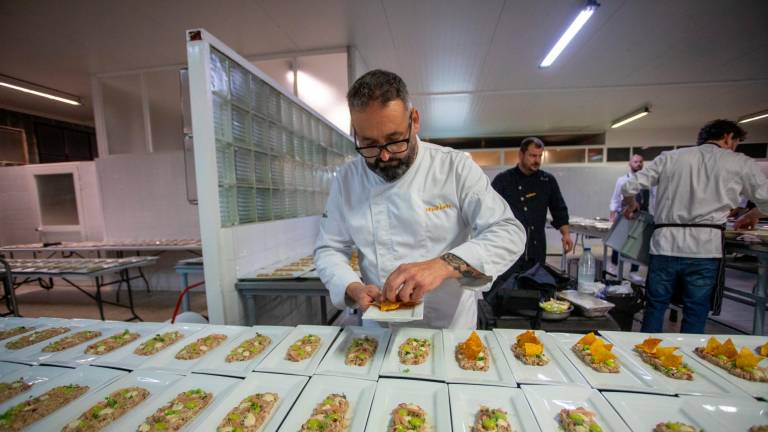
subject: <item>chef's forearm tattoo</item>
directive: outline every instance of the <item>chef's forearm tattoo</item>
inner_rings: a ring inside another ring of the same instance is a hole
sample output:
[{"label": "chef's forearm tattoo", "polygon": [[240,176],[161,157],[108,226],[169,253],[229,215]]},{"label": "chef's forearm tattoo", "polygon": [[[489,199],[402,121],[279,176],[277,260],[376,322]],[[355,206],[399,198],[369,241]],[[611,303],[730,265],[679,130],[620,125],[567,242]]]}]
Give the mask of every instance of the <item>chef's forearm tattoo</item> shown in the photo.
[{"label": "chef's forearm tattoo", "polygon": [[492,278],[484,274],[473,267],[459,257],[451,253],[447,253],[439,257],[443,260],[458,272],[460,273],[462,278],[474,279],[479,283],[483,284],[491,282]]}]

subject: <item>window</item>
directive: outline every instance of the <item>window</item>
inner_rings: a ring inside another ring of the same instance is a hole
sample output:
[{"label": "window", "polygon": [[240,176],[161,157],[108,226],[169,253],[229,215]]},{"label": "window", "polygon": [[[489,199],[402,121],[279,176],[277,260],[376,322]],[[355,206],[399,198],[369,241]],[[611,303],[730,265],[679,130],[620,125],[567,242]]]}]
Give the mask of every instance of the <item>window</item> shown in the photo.
[{"label": "window", "polygon": [[55,174],[35,175],[34,177],[38,193],[41,221],[43,225],[79,225],[79,221],[76,195],[73,176],[70,172],[65,174]]},{"label": "window", "polygon": [[629,161],[630,158],[631,148],[627,147],[617,148],[612,148],[608,147],[607,150],[607,162],[624,162]]},{"label": "window", "polygon": [[665,151],[673,150],[674,148],[671,146],[661,146],[657,147],[633,147],[633,154],[638,154],[642,156],[645,161],[650,161],[660,154]]},{"label": "window", "polygon": [[480,166],[496,166],[500,165],[501,159],[501,152],[497,150],[492,151],[479,151],[467,152],[470,157]]},{"label": "window", "polygon": [[752,158],[759,159],[765,159],[768,147],[768,143],[750,143],[748,144],[739,144],[736,151],[744,154]]},{"label": "window", "polygon": [[519,161],[519,150],[515,149],[508,149],[504,151],[504,165],[511,166],[517,165]]},{"label": "window", "polygon": [[543,160],[546,164],[569,163],[584,163],[585,157],[585,149],[545,149],[543,155]]},{"label": "window", "polygon": [[603,148],[602,147],[598,148],[587,148],[587,163],[596,163],[603,162],[604,157],[603,154]]}]

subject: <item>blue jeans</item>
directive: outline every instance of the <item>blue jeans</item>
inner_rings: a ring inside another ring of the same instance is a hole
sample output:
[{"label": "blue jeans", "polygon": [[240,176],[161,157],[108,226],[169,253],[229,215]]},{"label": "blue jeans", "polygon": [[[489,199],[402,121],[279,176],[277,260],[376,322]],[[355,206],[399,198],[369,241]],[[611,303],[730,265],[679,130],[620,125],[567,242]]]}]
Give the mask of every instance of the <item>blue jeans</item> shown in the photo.
[{"label": "blue jeans", "polygon": [[681,290],[683,301],[683,318],[681,328],[681,333],[693,333],[700,334],[704,333],[705,323],[710,309],[711,295],[717,281],[719,266],[719,258],[689,258],[660,255],[651,255],[646,286],[646,303],[642,327],[642,332],[657,333],[662,331],[665,313],[675,290]]}]

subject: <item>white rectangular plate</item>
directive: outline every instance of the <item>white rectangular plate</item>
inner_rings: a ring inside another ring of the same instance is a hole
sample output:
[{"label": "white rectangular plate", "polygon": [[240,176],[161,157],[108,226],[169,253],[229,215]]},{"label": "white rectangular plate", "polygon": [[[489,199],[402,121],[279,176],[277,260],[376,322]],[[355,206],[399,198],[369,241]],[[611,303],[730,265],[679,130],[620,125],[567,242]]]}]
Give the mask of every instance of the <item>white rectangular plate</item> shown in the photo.
[{"label": "white rectangular plate", "polygon": [[365,431],[370,432],[387,432],[391,424],[391,413],[400,403],[415,404],[422,408],[427,414],[427,430],[436,432],[451,431],[451,422],[450,405],[447,385],[443,383],[396,379],[381,379],[378,384]]},{"label": "white rectangular plate", "polygon": [[619,347],[615,347],[611,350],[617,357],[620,364],[620,373],[601,373],[594,370],[574,354],[571,348],[583,335],[579,334],[559,333],[549,333],[556,342],[559,348],[577,369],[586,379],[589,384],[596,389],[605,390],[633,391],[638,392],[664,394],[675,394],[672,390],[656,377],[647,371],[640,365],[642,361],[631,356]]},{"label": "white rectangular plate", "polygon": [[[65,385],[76,384],[89,387],[88,391],[78,399],[86,397],[90,394],[99,390],[127,373],[126,372],[112,369],[99,368],[88,366],[83,366],[76,369],[64,369],[67,373],[60,374],[50,379],[35,384],[30,390],[15,397],[7,401],[0,405],[0,413],[3,413],[10,408],[30,398],[38,396],[55,387]],[[73,401],[67,406],[60,408],[66,410],[70,406],[77,401]],[[54,369],[56,368],[45,367],[48,369]]]},{"label": "white rectangular plate", "polygon": [[494,409],[502,409],[507,412],[507,420],[513,430],[518,431],[535,432],[540,430],[522,390],[514,388],[509,388],[456,384],[449,384],[449,389],[453,432],[473,432],[472,426],[475,424],[476,416],[482,405]]},{"label": "white rectangular plate", "polygon": [[[119,368],[124,369],[133,370],[143,367],[146,362],[150,361],[153,357],[161,355],[170,350],[175,353],[185,345],[191,341],[190,336],[204,329],[206,326],[202,324],[172,324],[157,328],[154,332],[149,332],[145,335],[119,349],[112,352],[97,359],[92,362],[93,365]],[[158,334],[162,334],[174,330],[181,332],[184,336],[182,339],[160,351],[152,356],[141,356],[134,354],[134,350],[142,343]]]},{"label": "white rectangular plate", "polygon": [[580,407],[596,413],[596,420],[604,431],[616,432],[631,431],[602,395],[597,390],[573,386],[546,386],[524,385],[522,389],[537,420],[542,431],[562,431],[559,421],[559,414],[562,409],[574,409]]},{"label": "white rectangular plate", "polygon": [[[213,325],[207,325],[200,331],[169,347],[151,358],[141,365],[141,368],[146,368],[162,370],[177,373],[187,374],[194,370],[197,364],[203,360],[215,355],[225,357],[224,348],[227,342],[237,338],[247,328],[239,326]],[[197,359],[187,360],[176,359],[175,357],[184,347],[200,338],[206,337],[212,334],[222,334],[227,336],[227,339],[220,345]]]},{"label": "white rectangular plate", "polygon": [[[405,377],[409,378],[422,379],[441,381],[445,381],[445,361],[443,343],[443,335],[441,330],[416,328],[404,328],[395,329],[390,339],[390,341],[380,373],[381,376]],[[430,339],[432,345],[429,356],[425,362],[419,365],[405,365],[400,363],[398,352],[400,345],[410,337]]]},{"label": "white rectangular plate", "polygon": [[382,312],[378,307],[374,306],[369,307],[365,312],[362,317],[363,320],[369,320],[381,322],[396,322],[403,323],[413,321],[422,320],[424,312],[424,301],[414,307],[394,310],[392,311]]},{"label": "white rectangular plate", "polygon": [[[29,431],[45,432],[50,431],[59,431],[71,422],[76,421],[80,415],[115,391],[123,388],[136,386],[144,388],[150,392],[150,396],[135,407],[132,411],[145,404],[149,404],[174,382],[182,378],[178,375],[149,370],[143,370],[128,374],[97,391],[91,393],[73,402],[64,409],[55,412],[43,420],[35,424]],[[110,425],[102,431],[116,430]],[[129,415],[130,411],[124,415]]]},{"label": "white rectangular plate", "polygon": [[[20,394],[19,396],[28,395],[35,387],[59,376],[72,371],[72,369],[59,367],[39,366],[30,366],[18,364],[21,368],[7,374],[0,378],[0,382],[5,383],[9,383],[21,379],[26,383],[33,386],[26,392]],[[13,400],[12,398],[5,402]]]},{"label": "white rectangular plate", "polygon": [[443,329],[443,341],[446,376],[446,383],[480,384],[516,387],[517,385],[502,352],[498,341],[492,332],[480,330],[476,331],[482,342],[488,349],[490,356],[490,365],[488,371],[479,371],[465,370],[460,367],[455,356],[456,346],[467,339],[473,330],[453,330]]},{"label": "white rectangular plate", "polygon": [[235,385],[243,381],[236,378],[208,375],[191,375],[178,380],[169,386],[149,403],[143,403],[111,425],[110,431],[136,431],[141,424],[159,408],[176,397],[179,393],[198,388],[213,394],[213,399],[210,404],[182,429],[182,431],[195,431],[194,424],[202,419],[206,419],[209,413],[213,412]]},{"label": "white rectangular plate", "polygon": [[104,322],[87,319],[78,319],[66,320],[51,318],[41,318],[34,326],[36,331],[38,331],[53,327],[67,327],[71,330],[61,335],[42,341],[18,350],[7,349],[6,344],[10,342],[32,333],[32,332],[19,335],[15,337],[4,340],[0,342],[0,360],[18,362],[33,365],[41,363],[35,359],[35,354],[41,353],[45,359],[55,353],[42,353],[41,350],[49,344],[61,338],[82,330],[90,326]]},{"label": "white rectangular plate", "polygon": [[364,431],[369,412],[376,388],[376,382],[342,377],[314,376],[307,385],[293,407],[280,428],[280,432],[295,432],[301,430],[301,426],[312,414],[313,408],[330,394],[334,393],[345,395],[350,403],[348,414],[349,418],[349,425],[348,432],[360,432]]},{"label": "white rectangular plate", "polygon": [[[702,347],[706,345],[708,339],[713,336],[715,337],[722,343],[730,337],[733,341],[738,351],[744,346],[754,349],[768,341],[768,337],[764,336],[738,335],[715,335],[681,334],[670,333],[657,335],[658,337],[675,341],[671,344],[682,347],[681,348],[686,354],[728,381],[755,397],[768,398],[768,383],[755,382],[746,380],[732,375],[725,370],[699,357],[693,350],[697,347]],[[764,360],[760,365],[765,368],[768,360]]]},{"label": "white rectangular plate", "polygon": [[[335,339],[341,327],[333,326],[325,326],[301,325],[296,327],[265,357],[263,361],[256,366],[255,371],[283,373],[299,375],[312,376],[326,353]],[[321,344],[315,353],[309,358],[300,362],[294,362],[286,359],[286,354],[290,346],[295,342],[305,336],[312,334],[321,337]]]},{"label": "white rectangular plate", "polygon": [[583,377],[557,346],[556,341],[546,332],[538,330],[535,333],[544,346],[544,352],[551,362],[543,366],[536,366],[526,365],[515,357],[511,348],[516,342],[516,337],[526,330],[516,329],[502,329],[496,328],[492,330],[497,338],[504,356],[517,382],[523,384],[549,384],[589,386]]},{"label": "white rectangular plate", "polygon": [[308,377],[300,376],[260,373],[250,373],[245,380],[236,385],[211,412],[191,426],[189,430],[210,431],[215,431],[222,419],[245,398],[257,393],[271,392],[278,394],[278,402],[268,420],[258,432],[275,432],[298,397],[308,380]]},{"label": "white rectangular plate", "polygon": [[[768,403],[764,402],[759,402],[753,399],[730,398],[701,396],[682,396],[681,398],[686,402],[686,406],[694,405],[710,413],[722,427],[718,430],[726,430],[747,431],[750,427],[758,425],[764,425],[768,426]],[[710,426],[706,430],[713,430],[718,429]]]},{"label": "white rectangular plate", "polygon": [[[729,381],[716,374],[708,368],[702,366],[686,352],[678,349],[678,354],[682,354],[685,362],[691,367],[694,373],[694,379],[690,381],[670,378],[655,369],[640,359],[639,355],[633,351],[635,345],[640,344],[648,337],[659,337],[650,334],[629,332],[604,331],[600,333],[607,339],[636,359],[645,370],[662,381],[677,394],[702,395],[722,395],[747,396],[747,394]],[[673,341],[667,338],[660,337],[662,339],[661,346],[667,347],[676,346]]]},{"label": "white rectangular plate", "polygon": [[[215,374],[219,375],[232,376],[244,378],[278,345],[293,328],[289,326],[255,326],[245,328],[241,334],[224,344],[211,355],[206,356],[194,366],[193,372],[198,373]],[[250,361],[234,362],[226,363],[226,358],[228,354],[246,340],[255,337],[257,333],[267,336],[271,339],[270,344],[264,348],[265,349]]]},{"label": "white rectangular plate", "polygon": [[655,395],[612,392],[606,392],[602,394],[610,403],[631,429],[635,431],[653,431],[657,424],[668,422],[680,422],[697,428],[701,430],[735,430],[747,431],[748,427],[738,429],[732,426],[727,426],[721,429],[713,426],[718,424],[718,420],[707,410],[702,407],[683,398]]},{"label": "white rectangular plate", "polygon": [[[113,335],[121,333],[126,330],[140,333],[140,338],[162,326],[162,324],[156,323],[134,323],[112,322],[111,321],[89,327],[84,330],[91,330],[100,331],[102,335],[86,342],[66,350],[55,353],[44,353],[34,354],[41,364],[55,365],[69,367],[75,367],[88,364],[103,356],[99,355],[87,354],[84,352],[88,346],[98,341]],[[117,351],[126,347],[120,347]]]},{"label": "white rectangular plate", "polygon": [[[390,338],[391,330],[384,328],[345,327],[317,369],[316,374],[325,375],[345,376],[355,378],[371,380],[375,381],[378,380],[380,370]],[[377,349],[373,356],[365,366],[349,366],[345,364],[346,352],[353,339],[362,337],[368,336],[377,340],[378,344]]]}]

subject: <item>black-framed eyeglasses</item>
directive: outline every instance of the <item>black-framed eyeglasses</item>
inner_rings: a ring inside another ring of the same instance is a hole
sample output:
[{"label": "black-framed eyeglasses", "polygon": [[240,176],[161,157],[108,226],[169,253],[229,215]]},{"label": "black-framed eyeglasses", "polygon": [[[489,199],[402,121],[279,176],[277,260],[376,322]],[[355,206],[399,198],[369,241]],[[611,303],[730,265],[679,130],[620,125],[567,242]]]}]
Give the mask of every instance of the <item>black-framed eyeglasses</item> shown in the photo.
[{"label": "black-framed eyeglasses", "polygon": [[378,157],[383,149],[386,149],[388,153],[392,154],[405,153],[408,149],[411,138],[412,126],[412,113],[409,114],[408,136],[404,139],[390,142],[384,144],[359,147],[358,148],[356,134],[353,130],[353,136],[356,150],[362,157],[369,158]]}]

